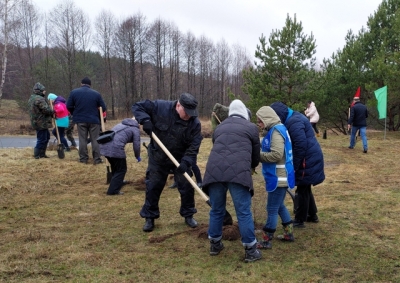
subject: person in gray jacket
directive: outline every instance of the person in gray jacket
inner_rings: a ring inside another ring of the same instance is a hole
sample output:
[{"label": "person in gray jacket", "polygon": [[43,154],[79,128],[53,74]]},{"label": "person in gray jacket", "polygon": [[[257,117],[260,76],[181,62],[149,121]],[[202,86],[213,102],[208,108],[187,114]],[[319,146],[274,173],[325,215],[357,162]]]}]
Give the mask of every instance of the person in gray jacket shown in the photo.
[{"label": "person in gray jacket", "polygon": [[229,190],[235,207],[242,243],[245,248],[245,262],[251,262],[261,258],[261,253],[257,248],[257,243],[251,209],[251,200],[253,192],[252,170],[258,166],[260,158],[260,145],[259,132],[257,126],[249,121],[249,116],[245,105],[239,100],[233,100],[229,107],[229,117],[224,120],[215,130],[212,137],[213,145],[206,167],[203,183],[203,191],[209,195],[211,205],[208,234],[210,241],[210,255],[218,255],[224,247],[221,241],[222,237],[222,230],[226,209],[226,203],[227,191]]},{"label": "person in gray jacket", "polygon": [[113,127],[112,130],[115,131],[115,135],[112,141],[104,144],[99,144],[101,155],[105,156],[111,165],[112,176],[108,190],[106,195],[122,195],[121,189],[124,184],[124,178],[127,171],[127,166],[125,149],[126,143],[133,143],[133,148],[134,154],[138,162],[141,162],[140,151],[140,131],[138,122],[133,118],[126,118],[120,123]]}]

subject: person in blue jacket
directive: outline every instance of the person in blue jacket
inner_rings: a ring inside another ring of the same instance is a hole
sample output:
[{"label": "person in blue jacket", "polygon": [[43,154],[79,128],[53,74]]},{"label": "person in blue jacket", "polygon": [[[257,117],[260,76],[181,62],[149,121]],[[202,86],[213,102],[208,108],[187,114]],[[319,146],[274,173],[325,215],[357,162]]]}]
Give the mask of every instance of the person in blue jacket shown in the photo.
[{"label": "person in blue jacket", "polygon": [[266,185],[266,189],[268,194],[267,201],[267,220],[263,230],[263,240],[259,242],[258,248],[268,249],[272,248],[271,240],[274,238],[274,234],[278,223],[278,215],[282,219],[283,235],[278,236],[282,241],[294,242],[293,227],[292,220],[289,212],[284,203],[287,189],[293,189],[295,186],[295,175],[293,165],[292,142],[285,126],[281,123],[280,119],[272,108],[268,106],[263,106],[256,113],[257,119],[257,123],[263,132],[264,137],[261,143],[261,147],[260,160],[262,164],[262,173],[264,177]]},{"label": "person in blue jacket", "polygon": [[322,150],[315,136],[314,131],[308,119],[301,113],[293,110],[281,102],[275,102],[270,105],[279,117],[281,121],[286,127],[289,133],[292,142],[293,158],[293,164],[295,172],[296,193],[298,201],[298,205],[295,209],[295,219],[293,223],[293,227],[301,228],[305,228],[304,221],[318,223],[317,208],[311,186],[315,186],[323,182],[325,178],[324,169],[324,162]]},{"label": "person in blue jacket", "polygon": [[99,146],[96,140],[99,136],[101,129],[101,123],[99,115],[99,107],[102,107],[102,111],[107,111],[106,106],[100,93],[91,88],[91,81],[87,76],[81,80],[81,87],[75,89],[71,91],[67,103],[67,107],[72,116],[73,121],[76,123],[79,137],[79,161],[82,163],[87,164],[89,158],[87,144],[88,134],[91,141],[93,161],[94,165],[102,163]]}]

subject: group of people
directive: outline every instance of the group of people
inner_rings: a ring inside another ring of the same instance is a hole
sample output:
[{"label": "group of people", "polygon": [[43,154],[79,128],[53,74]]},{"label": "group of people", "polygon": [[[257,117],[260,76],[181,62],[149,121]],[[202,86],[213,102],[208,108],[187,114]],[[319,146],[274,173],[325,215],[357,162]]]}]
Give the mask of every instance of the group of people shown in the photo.
[{"label": "group of people", "polygon": [[[209,157],[202,182],[202,189],[208,195],[211,206],[208,233],[210,244],[210,255],[217,255],[223,250],[224,246],[221,240],[223,223],[226,212],[226,197],[229,190],[235,207],[240,232],[245,252],[245,262],[251,262],[262,258],[260,249],[271,249],[280,216],[284,233],[276,238],[289,242],[294,242],[293,227],[303,228],[306,222],[318,222],[317,208],[311,187],[321,183],[325,180],[323,156],[321,148],[316,138],[319,133],[315,121],[311,121],[306,117],[315,115],[313,102],[309,102],[305,115],[293,110],[280,101],[260,108],[257,112],[257,125],[250,121],[251,113],[241,101],[236,98],[228,107],[218,105],[229,112],[222,118],[217,118],[218,122],[213,124],[214,132],[212,138],[213,145]],[[121,190],[127,169],[125,147],[128,142],[132,142],[135,156],[140,163],[140,124],[151,139],[147,149],[148,155],[148,165],[145,178],[146,190],[145,200],[139,215],[146,220],[142,230],[149,233],[155,229],[155,220],[160,217],[159,201],[169,174],[173,173],[176,186],[180,194],[181,203],[179,212],[187,226],[194,228],[199,225],[193,216],[197,211],[195,206],[194,189],[186,177],[186,173],[191,177],[197,162],[197,157],[202,140],[201,127],[197,110],[198,101],[190,93],[184,93],[175,101],[157,100],[145,100],[134,103],[132,107],[133,118],[126,118],[112,129],[117,133],[111,142],[99,146],[96,140],[100,132],[100,118],[98,112],[99,106],[106,111],[106,105],[98,92],[91,89],[91,81],[85,77],[81,83],[81,87],[72,91],[67,101],[66,106],[78,128],[79,140],[79,161],[86,164],[88,160],[87,143],[88,134],[91,140],[94,165],[102,162],[100,156],[104,155],[111,164],[113,175],[107,194],[112,195],[122,194]],[[38,82],[34,87],[34,93],[30,98],[32,126],[37,130],[38,141],[34,150],[35,158],[44,158],[54,111],[44,99],[45,87]],[[257,242],[251,208],[252,197],[254,193],[252,175],[261,161],[267,194],[266,207],[267,214],[262,240]],[[297,203],[293,220],[284,204],[286,190],[296,187]],[[179,162],[179,166],[175,166],[167,151]],[[355,106],[348,123],[357,116]],[[259,127],[263,134],[260,142]]]},{"label": "group of people", "polygon": [[[71,142],[71,146],[77,146],[72,136],[73,126],[77,125],[79,140],[79,161],[83,163],[87,163],[89,158],[87,146],[88,135],[92,144],[92,153],[95,165],[101,163],[102,161],[98,144],[96,140],[100,132],[100,127],[99,106],[106,112],[106,106],[99,92],[91,88],[91,80],[86,77],[81,82],[81,87],[72,90],[67,101],[61,96],[58,96],[52,93],[46,99],[45,95],[46,91],[44,85],[38,82],[33,86],[33,93],[28,101],[31,124],[36,131],[37,135],[37,142],[33,152],[36,159],[46,157],[46,151],[50,136],[49,129],[53,127],[53,119],[55,119],[55,126],[59,130],[60,141],[68,152],[70,149],[65,137],[65,131],[68,138]],[[55,127],[52,133],[56,136]]]},{"label": "group of people", "polygon": [[[226,197],[229,190],[235,207],[240,232],[245,252],[245,262],[251,262],[262,258],[260,249],[269,248],[278,224],[278,216],[282,221],[283,235],[278,236],[282,241],[294,242],[293,227],[303,228],[306,221],[318,222],[317,209],[311,187],[320,184],[325,179],[322,149],[315,137],[313,127],[304,115],[291,109],[281,102],[274,103],[270,106],[263,106],[256,113],[258,125],[263,132],[263,138],[260,143],[259,128],[250,121],[251,113],[241,101],[236,99],[227,107],[219,104],[219,108],[229,111],[222,119],[215,112],[216,121],[213,126],[214,132],[212,138],[213,146],[207,162],[202,185],[203,191],[208,195],[211,206],[208,233],[210,244],[210,255],[217,255],[223,250],[222,231],[226,208]],[[139,215],[146,220],[142,231],[151,232],[155,227],[155,219],[160,218],[159,201],[168,176],[172,170],[181,198],[180,213],[189,227],[195,228],[198,224],[193,216],[196,212],[193,188],[184,176],[185,171],[191,176],[202,139],[200,122],[197,116],[197,101],[191,94],[183,93],[176,101],[155,100],[146,100],[135,103],[131,108],[137,122],[143,126],[143,130],[152,138],[148,147],[148,167],[146,171],[146,198]],[[256,239],[254,223],[251,210],[251,201],[254,193],[252,175],[260,161],[268,195],[267,202],[267,218],[262,241]],[[287,189],[297,187],[299,198],[296,214],[293,220],[284,204]],[[162,147],[154,140],[153,134],[180,164],[176,167]]]},{"label": "group of people", "polygon": [[87,143],[91,143],[93,162],[94,165],[102,163],[101,155],[105,156],[110,163],[112,176],[107,193],[109,195],[118,195],[122,194],[121,189],[124,184],[124,177],[127,170],[125,148],[126,143],[132,142],[135,155],[139,163],[140,159],[140,132],[138,123],[133,119],[125,119],[119,124],[115,126],[116,129],[123,128],[124,138],[117,138],[111,143],[100,147],[97,140],[101,131],[101,119],[105,117],[100,115],[99,109],[102,108],[103,114],[107,110],[106,106],[100,93],[91,88],[91,81],[87,76],[81,80],[81,86],[71,91],[67,101],[61,96],[51,93],[45,98],[46,91],[44,86],[40,83],[36,83],[33,88],[33,93],[28,101],[31,124],[36,131],[37,140],[34,150],[34,159],[47,158],[46,151],[48,143],[50,139],[50,133],[49,129],[53,127],[53,118],[55,123],[53,131],[53,135],[57,137],[56,131],[58,130],[60,140],[67,152],[71,150],[65,137],[65,133],[71,142],[71,146],[76,147],[76,143],[72,135],[74,127],[76,124],[79,138],[79,162],[87,165],[89,158]]}]

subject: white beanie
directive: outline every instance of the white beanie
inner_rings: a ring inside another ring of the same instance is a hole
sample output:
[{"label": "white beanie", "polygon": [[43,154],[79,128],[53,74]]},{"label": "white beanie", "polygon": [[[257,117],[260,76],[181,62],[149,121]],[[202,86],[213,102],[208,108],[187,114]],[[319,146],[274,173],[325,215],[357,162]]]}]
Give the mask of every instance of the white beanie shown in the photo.
[{"label": "white beanie", "polygon": [[246,107],[241,100],[236,99],[232,101],[229,107],[229,116],[236,115],[238,115],[246,119],[247,120],[249,120],[249,117],[248,112]]}]

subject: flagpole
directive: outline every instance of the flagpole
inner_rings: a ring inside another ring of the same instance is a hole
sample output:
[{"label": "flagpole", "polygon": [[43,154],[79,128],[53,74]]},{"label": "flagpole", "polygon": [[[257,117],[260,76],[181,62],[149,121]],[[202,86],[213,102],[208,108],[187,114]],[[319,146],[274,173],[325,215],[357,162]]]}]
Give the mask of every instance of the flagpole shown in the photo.
[{"label": "flagpole", "polygon": [[386,122],[387,118],[385,116],[385,126],[384,137],[384,141],[386,138]]}]

